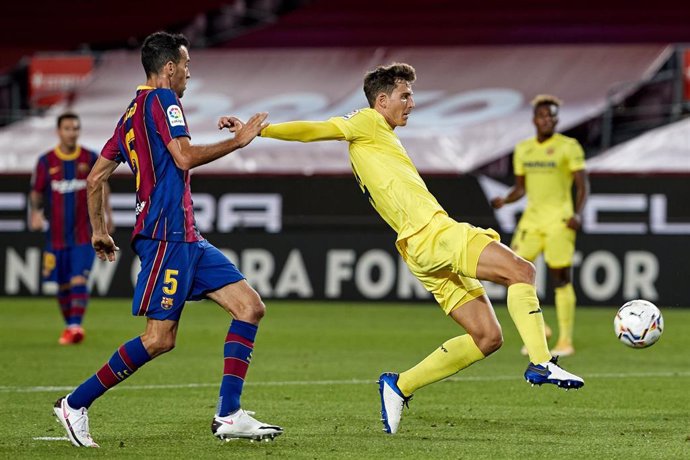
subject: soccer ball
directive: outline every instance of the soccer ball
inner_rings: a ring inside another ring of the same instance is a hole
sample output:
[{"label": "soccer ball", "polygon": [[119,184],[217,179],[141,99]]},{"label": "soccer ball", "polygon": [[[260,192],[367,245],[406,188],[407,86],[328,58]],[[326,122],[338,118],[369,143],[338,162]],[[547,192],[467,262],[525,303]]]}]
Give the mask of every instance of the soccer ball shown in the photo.
[{"label": "soccer ball", "polygon": [[614,319],[614,328],[617,338],[626,345],[635,348],[643,348],[648,347],[657,342],[663,331],[664,326],[663,317],[659,309],[652,303],[648,301],[639,299],[627,302],[619,309]]}]

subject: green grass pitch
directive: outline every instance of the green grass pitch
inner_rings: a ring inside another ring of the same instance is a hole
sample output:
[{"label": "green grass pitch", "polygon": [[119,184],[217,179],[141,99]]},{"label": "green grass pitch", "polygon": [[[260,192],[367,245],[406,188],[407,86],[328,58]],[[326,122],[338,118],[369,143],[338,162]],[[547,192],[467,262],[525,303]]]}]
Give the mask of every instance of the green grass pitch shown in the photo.
[{"label": "green grass pitch", "polygon": [[[211,302],[189,303],[181,321],[176,349],[146,365],[135,375],[94,403],[90,411],[91,433],[102,449],[78,449],[61,439],[65,434],[52,415],[52,403],[97,370],[120,344],[143,331],[144,319],[131,317],[129,300],[93,300],[86,317],[87,340],[79,346],[63,347],[56,344],[61,328],[58,310],[53,298],[0,299],[0,458],[131,458],[288,458],[541,459],[688,459],[690,454],[690,309],[662,308],[666,329],[660,341],[650,349],[632,350],[617,342],[611,326],[616,308],[578,308],[576,328],[577,355],[562,360],[563,366],[587,380],[583,390],[566,392],[552,386],[532,387],[521,378],[528,361],[519,354],[520,341],[504,306],[496,307],[505,337],[503,349],[452,378],[419,390],[405,413],[397,436],[383,434],[376,380],[381,371],[403,371],[419,361],[445,340],[462,331],[433,304],[350,304],[335,302],[268,302],[268,313],[261,325],[243,397],[243,407],[256,411],[257,419],[284,426],[285,434],[271,443],[220,442],[209,433],[222,369],[222,343],[230,320],[226,314]],[[545,308],[546,321],[555,326],[554,308]]]}]

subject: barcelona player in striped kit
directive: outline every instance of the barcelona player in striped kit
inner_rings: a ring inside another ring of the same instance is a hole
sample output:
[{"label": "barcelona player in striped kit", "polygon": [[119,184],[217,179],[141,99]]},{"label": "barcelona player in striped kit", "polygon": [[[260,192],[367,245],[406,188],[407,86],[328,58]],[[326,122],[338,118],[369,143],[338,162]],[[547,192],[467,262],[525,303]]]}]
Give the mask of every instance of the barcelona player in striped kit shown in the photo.
[{"label": "barcelona player in striped kit", "polygon": [[[32,230],[42,230],[48,220],[47,240],[43,258],[43,275],[46,280],[56,281],[58,287],[57,298],[66,326],[58,340],[61,345],[79,344],[84,338],[82,322],[89,300],[87,284],[95,253],[90,243],[91,234],[86,200],[86,179],[97,158],[96,154],[78,144],[81,125],[78,114],[67,112],[57,118],[57,132],[60,144],[39,158],[33,175],[30,196],[30,226]],[[110,216],[110,207],[106,204],[109,216],[108,223],[112,223]]]},{"label": "barcelona player in striped kit", "polygon": [[95,399],[128,377],[152,359],[174,348],[179,319],[186,301],[210,298],[233,316],[224,344],[224,368],[218,405],[211,427],[213,434],[222,439],[248,438],[257,440],[272,439],[282,433],[281,427],[261,423],[240,407],[240,399],[259,323],[265,312],[265,307],[256,291],[252,289],[234,264],[199,234],[195,224],[190,187],[190,169],[217,159],[250,143],[265,125],[266,113],[256,114],[244,124],[234,118],[235,137],[211,145],[193,146],[180,100],[190,77],[188,43],[184,36],[158,32],[146,37],[140,53],[147,78],[146,84],[137,88],[136,94],[118,123],[112,137],[106,144],[88,179],[88,204],[93,231],[92,244],[99,259],[113,261],[117,247],[105,227],[103,204],[103,187],[119,163],[126,162],[135,175],[137,204],[132,246],[141,261],[141,270],[137,279],[132,309],[134,315],[147,316],[146,332],[121,345],[104,366],[67,396],[56,401],[54,412],[66,430],[70,440],[75,446],[98,447],[89,433],[87,410]]}]

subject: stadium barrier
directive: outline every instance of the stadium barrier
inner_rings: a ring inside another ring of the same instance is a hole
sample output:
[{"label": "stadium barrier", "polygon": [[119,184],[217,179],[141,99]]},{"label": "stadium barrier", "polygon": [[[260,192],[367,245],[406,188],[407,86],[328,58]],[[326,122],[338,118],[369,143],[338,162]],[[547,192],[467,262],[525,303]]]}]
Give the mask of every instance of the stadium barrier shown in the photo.
[{"label": "stadium barrier", "polygon": [[[197,222],[203,234],[216,246],[226,251],[264,298],[408,301],[430,298],[402,263],[394,248],[394,236],[361,195],[352,176],[323,177],[279,176],[258,180],[254,177],[196,176],[193,181]],[[689,256],[690,220],[687,207],[687,178],[673,176],[644,178],[627,176],[604,177],[593,176],[592,191],[584,216],[584,231],[578,237],[574,270],[576,291],[581,305],[619,304],[630,298],[642,297],[663,305],[690,306],[690,293],[680,267],[686,267]],[[26,232],[26,199],[27,177],[7,176],[0,184],[0,266],[2,271],[0,295],[37,295],[45,292],[40,278],[42,234]],[[500,230],[507,244],[524,203],[517,203],[495,212],[488,206],[488,198],[505,192],[507,185],[485,177],[433,177],[426,178],[428,186],[453,218]],[[134,197],[131,191],[131,177],[119,176],[112,181],[112,199],[117,230],[116,239],[122,250],[116,264],[96,263],[91,281],[95,295],[130,297],[137,268],[136,258],[127,244],[133,220]],[[540,293],[546,303],[552,302],[543,263],[538,262]],[[488,285],[489,295],[499,303],[506,297],[503,287]]]}]

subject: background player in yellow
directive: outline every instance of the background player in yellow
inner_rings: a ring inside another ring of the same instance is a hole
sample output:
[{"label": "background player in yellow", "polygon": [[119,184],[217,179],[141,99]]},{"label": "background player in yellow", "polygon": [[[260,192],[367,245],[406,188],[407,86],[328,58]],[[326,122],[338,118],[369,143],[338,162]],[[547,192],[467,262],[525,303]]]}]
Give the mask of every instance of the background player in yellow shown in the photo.
[{"label": "background player in yellow", "polygon": [[[533,262],[542,251],[555,287],[555,304],[559,329],[557,342],[551,353],[555,356],[566,356],[574,354],[573,335],[576,299],[572,283],[572,260],[575,248],[575,236],[581,225],[581,213],[585,205],[589,188],[585,165],[585,154],[577,140],[555,132],[561,103],[555,96],[541,95],[532,100],[536,136],[521,142],[516,146],[513,159],[515,178],[515,184],[504,197],[492,199],[492,206],[497,209],[527,194],[527,205],[514,234],[511,246],[515,253]],[[574,205],[572,194],[573,182],[576,190]]]},{"label": "background player in yellow", "polygon": [[[452,375],[496,351],[502,344],[502,331],[486,293],[478,279],[490,280],[508,287],[508,309],[529,351],[530,363],[525,373],[526,381],[536,384],[550,383],[565,388],[580,388],[584,383],[582,379],[560,368],[550,354],[545,340],[543,319],[536,294],[534,266],[500,243],[498,233],[452,220],[429,191],[393,130],[397,127],[406,125],[414,106],[412,84],[416,78],[414,67],[407,64],[397,63],[384,67],[379,67],[364,76],[364,92],[371,107],[320,122],[300,121],[270,125],[261,131],[261,136],[285,140],[307,142],[329,140],[347,141],[354,174],[363,193],[380,215],[397,233],[396,246],[409,268],[433,295],[446,313],[468,333],[448,340],[413,368],[401,373],[383,373],[379,380],[384,430],[392,435],[398,429],[403,407],[417,389]],[[236,129],[228,117],[219,120],[219,128]],[[415,340],[412,329],[408,340]]]}]

